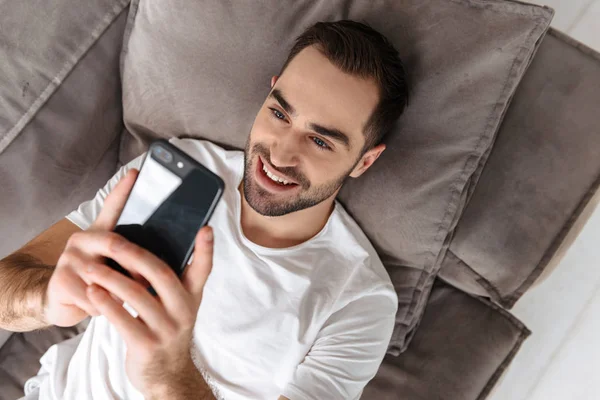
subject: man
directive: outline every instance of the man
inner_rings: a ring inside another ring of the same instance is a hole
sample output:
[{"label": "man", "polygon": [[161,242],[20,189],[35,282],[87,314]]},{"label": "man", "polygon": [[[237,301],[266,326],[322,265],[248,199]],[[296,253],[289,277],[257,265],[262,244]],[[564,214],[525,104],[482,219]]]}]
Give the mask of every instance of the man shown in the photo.
[{"label": "man", "polygon": [[[96,196],[0,263],[0,327],[23,332],[50,325],[71,326],[93,315],[85,334],[51,347],[41,360],[41,369],[27,398],[49,398],[248,399],[357,399],[382,362],[392,332],[398,300],[385,269],[366,237],[335,198],[346,179],[360,177],[386,149],[381,139],[402,112],[407,102],[406,75],[398,54],[382,35],[365,25],[350,20],[317,24],[299,36],[279,75],[272,78],[271,89],[254,122],[244,152],[228,151],[206,141],[174,138],[170,140],[223,178],[227,188],[210,224],[197,234],[194,257],[181,280],[157,257],[112,232],[133,184],[143,156],[123,167]],[[109,256],[131,272],[135,280],[110,270],[102,261]],[[140,314],[136,319],[121,306],[124,300]],[[149,282],[158,294],[154,298],[144,289]]]}]

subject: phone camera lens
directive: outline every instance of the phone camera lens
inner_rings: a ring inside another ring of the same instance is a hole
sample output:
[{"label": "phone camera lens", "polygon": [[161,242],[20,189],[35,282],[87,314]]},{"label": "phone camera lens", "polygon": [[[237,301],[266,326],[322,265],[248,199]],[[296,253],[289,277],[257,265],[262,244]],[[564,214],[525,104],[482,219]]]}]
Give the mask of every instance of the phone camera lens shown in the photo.
[{"label": "phone camera lens", "polygon": [[155,157],[162,161],[166,163],[170,163],[173,159],[173,157],[171,153],[165,149],[159,146],[157,146],[153,149],[153,153]]}]

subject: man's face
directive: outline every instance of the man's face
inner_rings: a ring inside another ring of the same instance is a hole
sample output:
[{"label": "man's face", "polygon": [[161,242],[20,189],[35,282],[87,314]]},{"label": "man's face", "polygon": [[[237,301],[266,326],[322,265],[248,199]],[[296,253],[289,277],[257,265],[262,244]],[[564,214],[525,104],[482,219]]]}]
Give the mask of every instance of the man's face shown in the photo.
[{"label": "man's face", "polygon": [[[327,199],[335,196],[348,176],[358,176],[365,170],[362,151],[365,140],[363,129],[379,99],[378,89],[375,82],[351,76],[342,72],[314,47],[306,47],[290,62],[282,75],[276,82],[257,115],[248,138],[245,151],[244,196],[251,207],[261,215],[270,216],[279,216],[311,207]],[[287,180],[288,184],[273,181],[274,176]]]}]

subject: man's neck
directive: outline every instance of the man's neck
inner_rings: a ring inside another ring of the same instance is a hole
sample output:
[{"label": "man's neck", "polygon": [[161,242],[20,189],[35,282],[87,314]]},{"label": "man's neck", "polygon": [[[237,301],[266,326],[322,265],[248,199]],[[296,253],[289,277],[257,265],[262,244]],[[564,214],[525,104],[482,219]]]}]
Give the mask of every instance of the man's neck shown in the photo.
[{"label": "man's neck", "polygon": [[278,217],[266,217],[256,212],[248,203],[245,198],[242,184],[238,187],[241,197],[241,227],[244,234],[250,241],[261,246],[271,248],[282,248],[294,246],[303,243],[318,234],[326,224],[334,208],[335,195],[315,206]]}]

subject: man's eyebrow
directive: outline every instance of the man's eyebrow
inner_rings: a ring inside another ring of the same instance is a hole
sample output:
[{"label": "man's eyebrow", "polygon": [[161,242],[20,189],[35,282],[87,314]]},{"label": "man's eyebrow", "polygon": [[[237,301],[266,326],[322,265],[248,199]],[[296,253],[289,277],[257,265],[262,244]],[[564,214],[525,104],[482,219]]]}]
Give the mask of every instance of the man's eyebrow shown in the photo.
[{"label": "man's eyebrow", "polygon": [[296,110],[287,102],[279,89],[274,89],[269,95],[269,97],[275,98],[279,103],[284,110],[289,114],[293,116],[296,114]]},{"label": "man's eyebrow", "polygon": [[[335,128],[328,128],[318,124],[314,123],[309,123],[308,125],[309,129],[313,130],[323,136],[325,136],[342,143],[348,149],[350,149],[350,143],[349,136],[339,130]],[[275,89],[268,95],[278,101],[282,108],[289,114],[293,116],[297,113],[293,106],[290,105],[284,97],[279,89]]]}]

